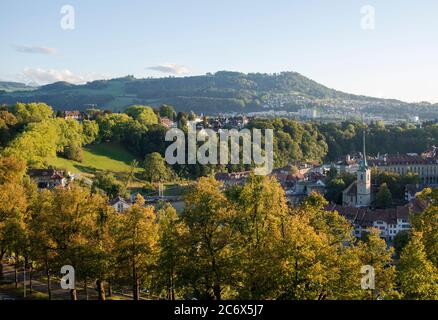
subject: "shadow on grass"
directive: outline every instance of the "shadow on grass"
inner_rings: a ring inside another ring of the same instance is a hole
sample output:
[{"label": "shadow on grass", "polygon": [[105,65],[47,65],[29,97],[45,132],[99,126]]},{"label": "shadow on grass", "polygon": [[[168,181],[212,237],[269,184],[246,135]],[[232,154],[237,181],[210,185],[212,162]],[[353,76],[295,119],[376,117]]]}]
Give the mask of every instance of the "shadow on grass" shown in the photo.
[{"label": "shadow on grass", "polygon": [[77,169],[81,171],[82,172],[90,174],[95,174],[97,173],[97,169],[92,167],[76,164],[72,165]]},{"label": "shadow on grass", "polygon": [[135,158],[130,152],[119,145],[114,143],[100,143],[102,144],[97,144],[84,148],[84,149],[94,155],[107,157],[118,161],[123,162],[128,165],[132,162]]}]

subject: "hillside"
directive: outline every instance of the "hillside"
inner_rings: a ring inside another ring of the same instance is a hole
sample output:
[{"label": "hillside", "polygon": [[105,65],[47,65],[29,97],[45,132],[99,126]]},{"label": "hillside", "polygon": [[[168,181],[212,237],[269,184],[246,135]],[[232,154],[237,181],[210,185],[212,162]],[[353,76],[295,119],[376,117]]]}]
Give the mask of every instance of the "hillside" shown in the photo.
[{"label": "hillside", "polygon": [[12,82],[0,81],[0,92],[5,92],[24,91],[28,91],[37,89],[37,87],[30,86],[22,83],[16,82]]},{"label": "hillside", "polygon": [[175,106],[178,111],[194,111],[198,113],[211,114],[234,112],[243,112],[260,111],[270,109],[293,111],[308,107],[314,107],[323,110],[336,110],[340,114],[359,110],[377,115],[419,115],[430,118],[438,116],[436,105],[426,104],[410,104],[395,100],[383,99],[354,95],[331,89],[308,78],[296,72],[285,72],[274,74],[251,73],[247,74],[236,72],[223,71],[213,74],[208,74],[200,76],[137,79],[131,76],[107,80],[100,80],[91,82],[84,85],[75,85],[64,82],[59,82],[44,86],[32,91],[0,92],[0,103],[12,104],[18,101],[23,102],[39,101],[48,103],[57,109],[86,109],[92,106],[119,111],[132,104],[145,104],[155,106],[162,104],[170,104]]},{"label": "hillside", "polygon": [[47,164],[61,169],[65,169],[73,173],[80,173],[86,175],[92,175],[98,172],[109,171],[117,175],[122,175],[129,172],[131,168],[130,165],[131,161],[136,158],[122,146],[118,144],[108,143],[103,143],[84,147],[83,155],[83,162],[77,162],[59,157],[46,159]]}]

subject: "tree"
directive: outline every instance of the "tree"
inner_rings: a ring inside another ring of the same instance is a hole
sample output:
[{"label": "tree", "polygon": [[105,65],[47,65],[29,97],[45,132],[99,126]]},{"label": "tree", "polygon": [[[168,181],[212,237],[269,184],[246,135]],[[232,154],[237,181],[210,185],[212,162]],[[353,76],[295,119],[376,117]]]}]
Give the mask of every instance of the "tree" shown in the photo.
[{"label": "tree", "polygon": [[346,189],[346,185],[343,179],[337,178],[331,180],[327,183],[326,190],[327,190],[326,195],[327,200],[335,203],[340,204],[342,203],[342,192]]},{"label": "tree", "polygon": [[106,173],[97,174],[95,179],[93,182],[93,190],[96,191],[96,189],[100,189],[105,192],[106,195],[110,198],[114,198],[118,196],[125,196],[126,194],[126,188],[115,178],[113,174],[109,172],[104,172]]},{"label": "tree", "polygon": [[79,162],[82,162],[83,160],[83,152],[82,148],[78,145],[72,142],[68,144],[70,145],[65,146],[64,149],[63,155],[65,158]]},{"label": "tree", "polygon": [[162,288],[166,288],[165,293],[167,300],[174,300],[181,297],[176,289],[179,282],[181,281],[178,277],[178,268],[181,268],[182,251],[181,240],[182,235],[187,233],[186,227],[178,217],[175,209],[170,205],[167,204],[158,211],[159,231],[160,236],[159,241],[159,252],[157,264],[156,280],[155,282],[156,290],[161,296]]},{"label": "tree", "polygon": [[29,227],[30,237],[32,240],[30,244],[31,259],[36,263],[35,268],[45,271],[48,296],[50,301],[52,297],[51,282],[52,273],[56,254],[56,247],[51,235],[50,228],[52,225],[52,216],[51,212],[53,207],[53,194],[48,190],[44,190],[37,193],[37,195],[31,203],[31,218],[29,222]]},{"label": "tree", "polygon": [[423,235],[421,232],[413,232],[409,242],[402,252],[399,265],[399,279],[401,291],[405,298],[409,299],[430,300],[434,300],[438,299],[438,271],[431,261],[427,258],[425,245],[422,243]]},{"label": "tree", "polygon": [[188,119],[187,118],[187,114],[184,112],[178,112],[176,119],[178,128],[183,130],[184,129],[187,127],[187,123]]},{"label": "tree", "polygon": [[[55,257],[55,265],[59,268],[64,265],[72,265],[75,269],[76,278],[80,279],[84,279],[89,272],[94,261],[95,257],[93,253],[94,247],[90,246],[90,233],[95,230],[96,222],[96,213],[98,213],[96,206],[96,200],[99,201],[99,196],[91,194],[89,190],[79,187],[73,184],[68,188],[54,190],[52,207],[49,214],[51,224],[48,227],[48,234],[54,245]],[[70,293],[72,301],[77,299],[76,289],[71,289]]]},{"label": "tree", "polygon": [[406,230],[402,230],[404,231],[397,232],[399,233],[394,237],[393,244],[395,251],[396,254],[399,258],[400,256],[400,255],[405,246],[409,243],[410,237],[410,232]]},{"label": "tree", "polygon": [[380,187],[378,193],[377,191],[376,200],[376,206],[379,208],[387,208],[391,206],[392,202],[392,196],[390,191],[386,183],[383,183]]},{"label": "tree", "polygon": [[182,237],[183,259],[180,264],[182,268],[180,278],[187,287],[193,288],[191,294],[200,299],[211,299],[222,300],[227,289],[235,282],[234,275],[236,271],[237,256],[233,249],[236,244],[235,240],[236,234],[235,229],[232,223],[236,216],[236,212],[221,191],[221,184],[212,177],[201,178],[185,198],[185,208],[181,217],[187,227],[187,231]]},{"label": "tree", "polygon": [[4,184],[4,183],[21,181],[25,174],[26,168],[26,164],[24,161],[11,157],[0,157],[0,184]]},{"label": "tree", "polygon": [[176,117],[176,114],[175,110],[172,106],[168,105],[162,105],[159,110],[159,113],[161,117],[165,117],[169,118],[169,119],[174,121]]},{"label": "tree", "polygon": [[5,110],[0,110],[0,147],[4,147],[11,139],[16,132],[16,126],[18,122],[17,118],[11,113]]},{"label": "tree", "polygon": [[239,227],[240,235],[237,247],[240,250],[234,254],[239,257],[239,265],[241,269],[241,279],[242,285],[239,289],[239,297],[245,299],[258,299],[271,298],[275,297],[275,292],[272,292],[278,273],[271,269],[279,262],[273,260],[275,253],[275,244],[284,232],[285,218],[288,212],[288,209],[284,192],[279,183],[273,178],[251,175],[242,189],[237,204],[237,214],[236,223]]},{"label": "tree", "polygon": [[118,265],[123,272],[128,275],[132,282],[133,296],[134,300],[139,300],[140,296],[140,286],[145,285],[149,285],[157,255],[158,229],[157,218],[155,213],[153,207],[144,207],[144,199],[138,194],[135,204],[125,211],[123,215],[119,215],[119,222],[116,236],[117,241]]},{"label": "tree", "polygon": [[[24,163],[13,158],[0,158],[0,246],[0,262],[6,252],[7,251],[18,251],[19,238],[15,237],[16,233],[21,234],[20,228],[21,229],[25,230],[24,221],[28,206],[27,192],[23,184]],[[1,263],[0,264],[0,279],[3,274],[3,269]]]},{"label": "tree", "polygon": [[83,139],[83,143],[86,145],[90,144],[96,140],[99,134],[99,127],[96,121],[84,120],[82,124]]},{"label": "tree", "polygon": [[433,189],[426,188],[419,196],[420,200],[421,199],[427,200],[430,204],[421,214],[412,216],[411,221],[414,230],[422,233],[422,241],[426,249],[426,253],[429,260],[433,263],[436,268],[438,268],[438,206],[437,202],[438,198],[438,189]]},{"label": "tree", "polygon": [[26,124],[34,122],[40,122],[48,119],[53,117],[53,111],[51,107],[44,103],[18,103],[12,106],[10,111],[14,114],[17,119],[19,123]]},{"label": "tree", "polygon": [[396,272],[394,266],[391,266],[392,257],[394,250],[392,247],[388,250],[386,241],[380,237],[380,229],[373,228],[369,230],[365,241],[361,241],[358,245],[361,251],[361,260],[364,265],[369,265],[374,268],[376,277],[375,280],[375,289],[370,292],[370,297],[371,299],[392,297],[395,294],[394,289]]},{"label": "tree", "polygon": [[147,155],[144,161],[144,178],[152,183],[155,182],[160,182],[164,181],[169,178],[171,174],[169,169],[166,165],[164,158],[157,152],[152,153]]},{"label": "tree", "polygon": [[127,114],[144,125],[148,125],[157,124],[158,122],[158,118],[157,116],[151,107],[144,106],[138,105],[134,105],[129,107],[125,110],[126,114]]}]

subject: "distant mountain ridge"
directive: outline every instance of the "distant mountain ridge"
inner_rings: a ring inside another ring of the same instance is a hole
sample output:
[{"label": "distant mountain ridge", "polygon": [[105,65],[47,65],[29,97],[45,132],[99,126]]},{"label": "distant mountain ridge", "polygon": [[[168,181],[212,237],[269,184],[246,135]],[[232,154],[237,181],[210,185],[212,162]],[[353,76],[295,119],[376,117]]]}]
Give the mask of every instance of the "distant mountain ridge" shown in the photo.
[{"label": "distant mountain ridge", "polygon": [[29,90],[33,90],[37,89],[37,87],[28,85],[23,83],[6,81],[0,81],[0,91],[10,92],[17,91]]},{"label": "distant mountain ridge", "polygon": [[84,109],[91,105],[95,105],[103,109],[119,111],[132,104],[145,104],[155,106],[162,104],[170,104],[175,106],[178,111],[194,111],[198,113],[211,114],[238,112],[242,113],[267,110],[297,111],[302,108],[317,108],[321,110],[337,110],[341,112],[358,111],[376,114],[392,114],[397,113],[409,115],[421,114],[427,117],[438,117],[437,106],[430,104],[412,104],[393,99],[383,99],[351,94],[329,88],[295,72],[284,72],[272,74],[256,73],[245,73],[226,71],[220,71],[213,74],[209,73],[201,76],[156,78],[139,79],[129,76],[107,80],[96,80],[83,85],[76,85],[65,82],[57,82],[28,91],[25,84],[22,91],[10,90],[0,91],[0,103],[11,104],[18,102],[29,102],[34,101],[45,102],[58,109]]}]

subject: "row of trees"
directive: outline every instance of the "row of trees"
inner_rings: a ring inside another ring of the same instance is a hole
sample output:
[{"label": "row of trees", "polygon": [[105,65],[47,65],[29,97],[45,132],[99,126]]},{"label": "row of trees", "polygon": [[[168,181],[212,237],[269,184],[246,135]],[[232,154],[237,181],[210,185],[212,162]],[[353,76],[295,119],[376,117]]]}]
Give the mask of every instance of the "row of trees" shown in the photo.
[{"label": "row of trees", "polygon": [[[402,253],[397,269],[392,262],[393,252],[379,236],[379,230],[371,230],[367,239],[358,240],[353,237],[351,224],[335,212],[324,211],[326,202],[321,196],[312,195],[301,206],[289,208],[283,190],[276,180],[268,177],[251,176],[246,184],[223,190],[221,184],[212,177],[201,178],[185,197],[185,210],[180,215],[169,205],[162,205],[157,210],[144,204],[142,197],[138,195],[134,205],[122,214],[117,214],[107,203],[107,198],[86,188],[72,184],[69,188],[38,192],[24,173],[25,164],[12,158],[1,158],[0,170],[0,252],[2,256],[8,252],[23,259],[30,270],[42,270],[46,273],[49,288],[53,277],[57,275],[61,266],[69,264],[75,267],[77,280],[81,283],[96,283],[99,299],[105,299],[105,288],[131,286],[134,300],[139,298],[141,288],[146,288],[154,295],[170,299],[185,298],[210,299],[363,299],[390,298],[429,299],[438,298],[436,225],[438,208],[432,205],[414,221],[414,230]],[[361,285],[361,268],[364,264],[374,266],[376,275],[375,290],[362,290]],[[71,290],[71,298],[77,299],[76,290]]]}]

